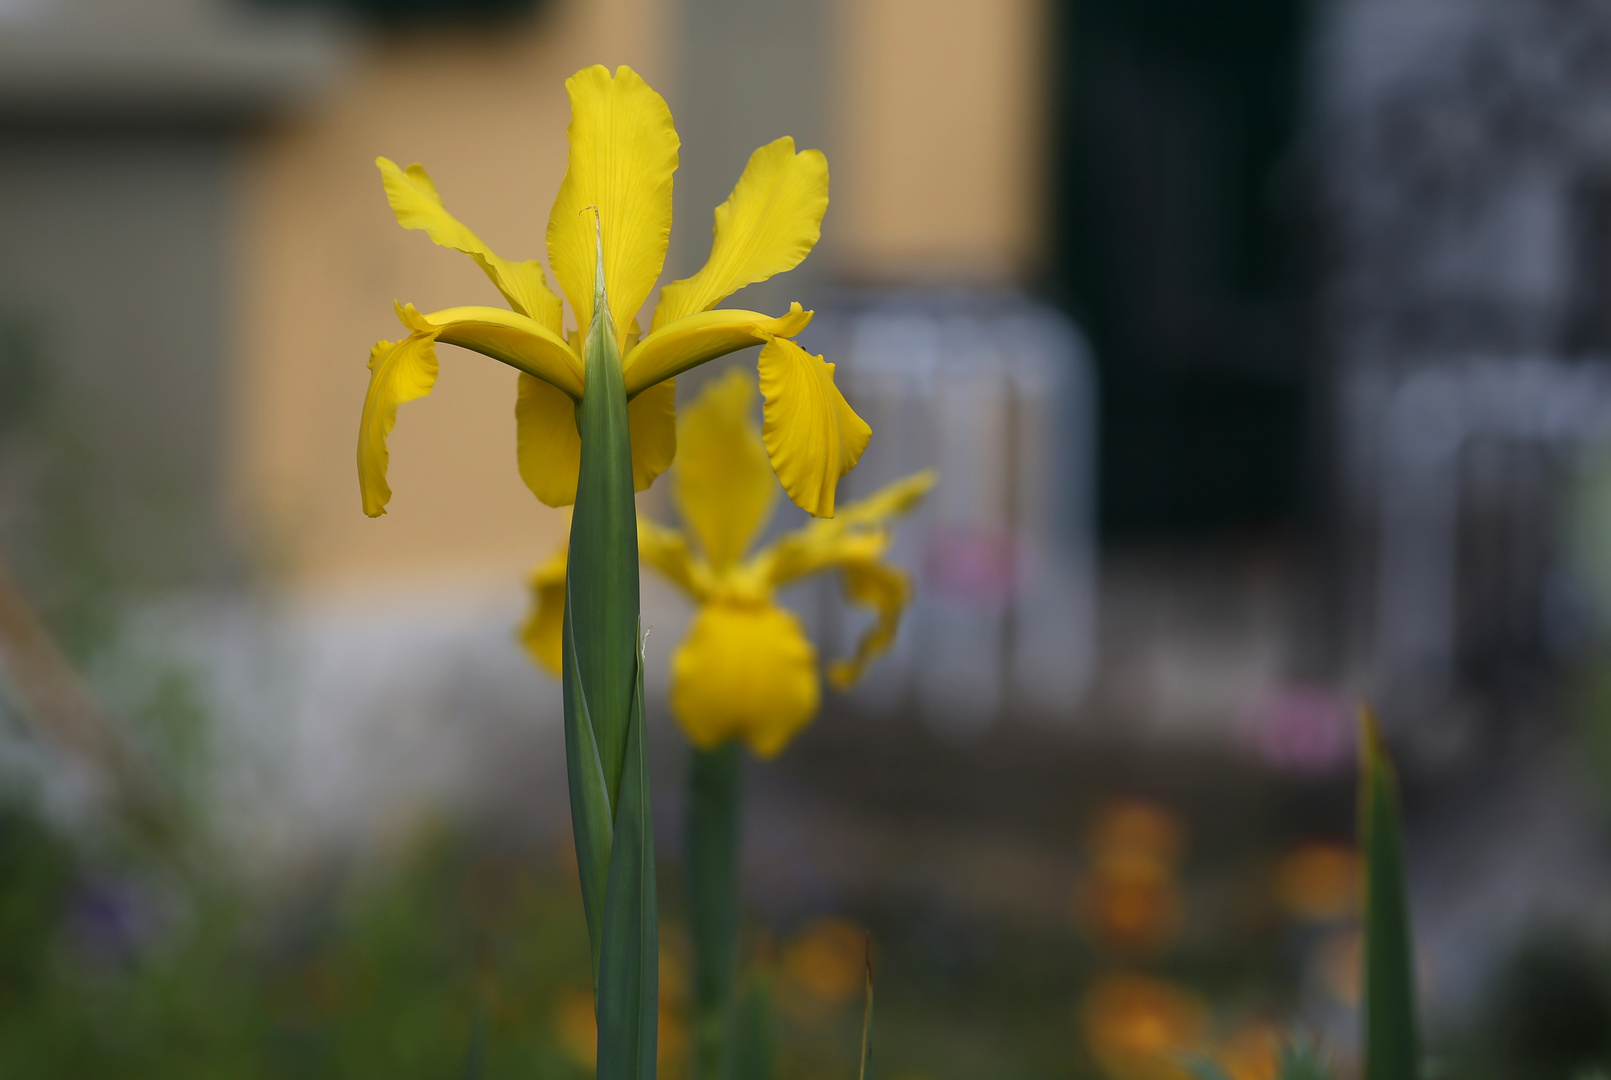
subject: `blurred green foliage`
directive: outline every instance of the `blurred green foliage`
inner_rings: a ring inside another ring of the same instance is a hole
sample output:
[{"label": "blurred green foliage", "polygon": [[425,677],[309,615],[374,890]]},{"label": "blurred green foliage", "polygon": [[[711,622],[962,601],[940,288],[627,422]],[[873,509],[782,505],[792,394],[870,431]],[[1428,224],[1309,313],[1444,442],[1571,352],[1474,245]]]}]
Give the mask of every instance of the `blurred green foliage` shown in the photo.
[{"label": "blurred green foliage", "polygon": [[83,856],[13,801],[0,814],[0,1075],[36,1078],[163,1078],[167,1080],[460,1077],[473,1065],[480,1077],[581,1077],[591,1073],[566,1055],[555,1021],[559,1001],[588,987],[588,947],[575,892],[559,873],[537,874],[524,858],[479,851],[440,834],[390,870],[342,876],[347,881],[292,890],[294,898],[275,904],[206,882]]}]

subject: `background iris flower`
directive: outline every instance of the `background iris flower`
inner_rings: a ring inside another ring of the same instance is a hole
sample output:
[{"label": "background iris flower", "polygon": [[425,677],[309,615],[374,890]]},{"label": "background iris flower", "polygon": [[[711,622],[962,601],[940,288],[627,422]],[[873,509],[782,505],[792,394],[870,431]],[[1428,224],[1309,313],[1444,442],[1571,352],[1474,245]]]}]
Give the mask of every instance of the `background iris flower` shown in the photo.
[{"label": "background iris flower", "polygon": [[[847,599],[876,611],[877,619],[862,637],[853,656],[828,665],[828,680],[839,690],[852,685],[872,661],[891,646],[912,590],[908,574],[883,559],[891,541],[891,519],[910,511],[934,485],[937,475],[929,469],[888,485],[867,498],[841,507],[835,519],[815,521],[744,557],[770,517],[777,492],[762,435],[750,418],[756,385],[747,372],[735,368],[710,385],[684,413],[678,424],[679,460],[673,475],[673,496],[687,532],[672,529],[638,516],[639,556],[699,605],[689,632],[672,657],[671,705],[677,720],[693,746],[708,751],[738,737],[763,759],[775,756],[814,717],[821,699],[816,653],[797,616],[777,604],[775,590],[810,575],[837,570]],[[537,567],[531,578],[534,604],[521,636],[532,657],[551,673],[560,674],[566,553],[563,549]]]}]

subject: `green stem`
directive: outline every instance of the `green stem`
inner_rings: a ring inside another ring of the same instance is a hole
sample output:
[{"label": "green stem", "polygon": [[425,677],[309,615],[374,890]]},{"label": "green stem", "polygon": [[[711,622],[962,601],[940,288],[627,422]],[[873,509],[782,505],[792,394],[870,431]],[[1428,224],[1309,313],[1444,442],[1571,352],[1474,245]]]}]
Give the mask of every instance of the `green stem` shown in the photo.
[{"label": "green stem", "polygon": [[725,1055],[731,1043],[737,912],[738,859],[742,786],[742,747],[735,739],[712,751],[693,750],[688,780],[686,835],[686,865],[691,934],[695,959],[695,1080],[722,1080]]}]

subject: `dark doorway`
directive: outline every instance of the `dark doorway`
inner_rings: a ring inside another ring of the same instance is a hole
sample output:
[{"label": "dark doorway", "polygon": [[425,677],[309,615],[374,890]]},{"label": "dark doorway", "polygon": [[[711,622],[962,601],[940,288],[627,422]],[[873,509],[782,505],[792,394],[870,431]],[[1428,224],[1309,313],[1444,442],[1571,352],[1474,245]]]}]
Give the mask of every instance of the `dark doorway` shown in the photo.
[{"label": "dark doorway", "polygon": [[1077,0],[1061,8],[1057,121],[1058,283],[1095,346],[1101,378],[1101,514],[1108,536],[1183,536],[1290,520],[1297,511],[1305,467],[1306,371],[1303,328],[1309,290],[1302,226],[1306,184],[1296,153],[1304,30],[1299,0]]}]

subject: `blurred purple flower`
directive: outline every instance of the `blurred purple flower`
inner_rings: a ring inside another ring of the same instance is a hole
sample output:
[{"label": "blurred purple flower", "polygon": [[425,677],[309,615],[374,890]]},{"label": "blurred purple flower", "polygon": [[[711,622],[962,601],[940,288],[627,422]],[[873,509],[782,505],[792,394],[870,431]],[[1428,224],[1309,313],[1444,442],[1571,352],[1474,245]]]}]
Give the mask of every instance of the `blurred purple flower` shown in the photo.
[{"label": "blurred purple flower", "polygon": [[70,938],[89,958],[108,964],[120,963],[141,951],[153,936],[154,927],[149,906],[139,890],[129,881],[114,879],[92,879],[81,886],[68,902],[67,923]]}]

